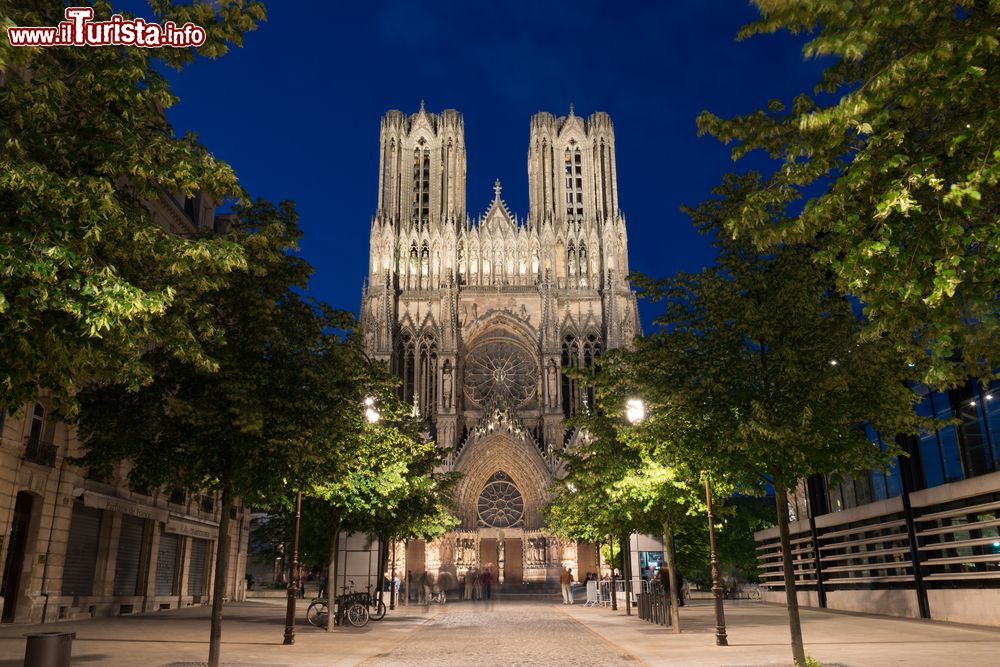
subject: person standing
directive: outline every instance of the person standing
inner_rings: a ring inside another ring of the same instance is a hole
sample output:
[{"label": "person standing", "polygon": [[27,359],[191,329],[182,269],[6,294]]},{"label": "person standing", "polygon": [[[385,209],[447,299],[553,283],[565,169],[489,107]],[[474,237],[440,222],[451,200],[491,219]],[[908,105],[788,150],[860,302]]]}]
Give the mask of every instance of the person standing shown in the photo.
[{"label": "person standing", "polygon": [[470,568],[465,574],[464,589],[464,600],[472,600],[475,579],[478,577],[478,573],[474,568]]},{"label": "person standing", "polygon": [[492,600],[492,582],[493,580],[491,568],[488,566],[482,574],[482,586],[484,598],[487,600]]},{"label": "person standing", "polygon": [[563,567],[564,568],[560,576],[560,583],[563,599],[563,604],[573,604],[573,599],[571,587],[573,582],[572,569]]},{"label": "person standing", "polygon": [[478,601],[482,599],[482,580],[484,572],[478,570],[474,570],[473,587],[473,599]]},{"label": "person standing", "polygon": [[422,590],[423,594],[423,605],[429,605],[430,603],[433,592],[433,588],[434,582],[433,577],[429,571],[424,571],[421,577]]}]

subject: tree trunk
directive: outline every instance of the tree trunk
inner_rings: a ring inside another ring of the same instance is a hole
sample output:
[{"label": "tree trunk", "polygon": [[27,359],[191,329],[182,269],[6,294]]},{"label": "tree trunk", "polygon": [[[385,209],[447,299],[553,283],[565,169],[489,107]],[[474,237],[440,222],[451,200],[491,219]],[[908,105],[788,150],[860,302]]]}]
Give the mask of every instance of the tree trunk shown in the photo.
[{"label": "tree trunk", "polygon": [[614,543],[614,538],[609,535],[610,562],[611,570],[611,607],[612,611],[617,611],[617,589],[616,591],[617,581],[615,564]]},{"label": "tree trunk", "polygon": [[632,611],[631,582],[632,584],[631,557],[629,540],[631,536],[623,535],[620,539],[623,564],[623,572],[625,595],[626,615],[631,615]]},{"label": "tree trunk", "polygon": [[782,564],[793,656],[796,667],[805,667],[806,660],[802,634],[791,548],[788,516],[787,491],[782,484],[776,480],[775,485],[777,512],[782,558]]},{"label": "tree trunk", "polygon": [[671,527],[668,521],[664,521],[662,527],[664,535],[664,542],[665,552],[669,582],[669,588],[671,623],[673,632],[677,633],[681,633],[679,606],[679,591],[680,579],[676,567],[676,556],[672,531]]},{"label": "tree trunk", "polygon": [[233,505],[233,500],[230,492],[224,488],[221,499],[221,516],[218,529],[213,595],[211,618],[208,667],[219,667],[220,661],[223,599],[225,594],[229,568],[230,512]]},{"label": "tree trunk", "polygon": [[329,634],[334,631],[335,623],[336,586],[337,560],[340,525],[340,519],[337,512],[332,512],[331,531],[330,554],[328,563],[327,582],[328,613],[326,630]]},{"label": "tree trunk", "polygon": [[385,574],[388,564],[388,541],[387,532],[385,530],[380,536],[380,545],[378,561],[379,572],[377,577],[378,587],[377,600],[384,603]]}]

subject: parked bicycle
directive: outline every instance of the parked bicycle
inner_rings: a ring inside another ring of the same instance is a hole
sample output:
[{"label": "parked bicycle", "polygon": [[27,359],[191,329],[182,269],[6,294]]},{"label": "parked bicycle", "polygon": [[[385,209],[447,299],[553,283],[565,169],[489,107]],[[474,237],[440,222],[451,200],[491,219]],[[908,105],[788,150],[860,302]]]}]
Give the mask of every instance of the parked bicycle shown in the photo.
[{"label": "parked bicycle", "polygon": [[[351,581],[349,590],[342,595],[336,597],[334,603],[334,621],[336,625],[341,625],[345,621],[355,627],[363,627],[368,623],[370,616],[369,609],[371,598],[369,593],[353,593],[353,581]],[[307,621],[313,626],[322,627],[327,624],[330,611],[328,598],[314,598],[307,609]],[[384,616],[385,610],[382,604],[381,615]],[[376,614],[380,610],[376,607]]]},{"label": "parked bicycle", "polygon": [[377,594],[372,594],[370,585],[366,593],[358,593],[359,599],[365,604],[369,611],[369,617],[376,621],[381,621],[384,617],[386,613],[386,606]]}]

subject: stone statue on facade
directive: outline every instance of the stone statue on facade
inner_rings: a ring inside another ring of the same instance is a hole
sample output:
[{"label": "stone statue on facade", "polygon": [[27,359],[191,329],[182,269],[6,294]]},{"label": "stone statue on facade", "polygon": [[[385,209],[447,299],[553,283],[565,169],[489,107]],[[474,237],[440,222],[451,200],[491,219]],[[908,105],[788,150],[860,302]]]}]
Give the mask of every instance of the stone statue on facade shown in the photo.
[{"label": "stone statue on facade", "polygon": [[554,360],[550,360],[547,369],[547,385],[548,403],[550,408],[553,408],[557,406],[558,394],[558,371]]},{"label": "stone statue on facade", "polygon": [[442,407],[446,410],[450,410],[452,406],[453,386],[453,374],[450,360],[446,360],[444,366],[442,373]]}]

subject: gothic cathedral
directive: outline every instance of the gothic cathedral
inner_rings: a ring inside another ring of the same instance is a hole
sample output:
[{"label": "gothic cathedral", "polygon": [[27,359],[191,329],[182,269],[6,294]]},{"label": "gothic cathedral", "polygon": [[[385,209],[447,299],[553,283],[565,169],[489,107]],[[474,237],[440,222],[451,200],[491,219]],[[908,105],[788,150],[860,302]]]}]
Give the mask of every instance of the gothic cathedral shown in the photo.
[{"label": "gothic cathedral", "polygon": [[362,296],[361,319],[368,354],[387,363],[402,379],[403,396],[428,423],[439,447],[446,450],[449,469],[463,473],[456,495],[460,528],[430,545],[411,544],[406,553],[406,570],[463,573],[471,568],[491,567],[503,582],[556,580],[562,566],[570,566],[579,577],[597,569],[596,546],[565,542],[546,534],[541,514],[550,484],[562,474],[558,452],[574,445],[577,434],[564,427],[564,420],[588,403],[587,391],[562,372],[566,367],[588,367],[606,349],[627,345],[640,330],[636,300],[625,277],[629,274],[625,219],[619,209],[613,124],[606,112],[558,117],[542,112],[531,118],[527,165],[530,203],[527,218],[518,218],[503,201],[499,179],[488,211],[474,218],[466,212],[466,153],[463,118],[456,110],[430,113],[422,107],[410,117],[394,109],[381,121],[378,205],[371,225],[369,277]]}]

